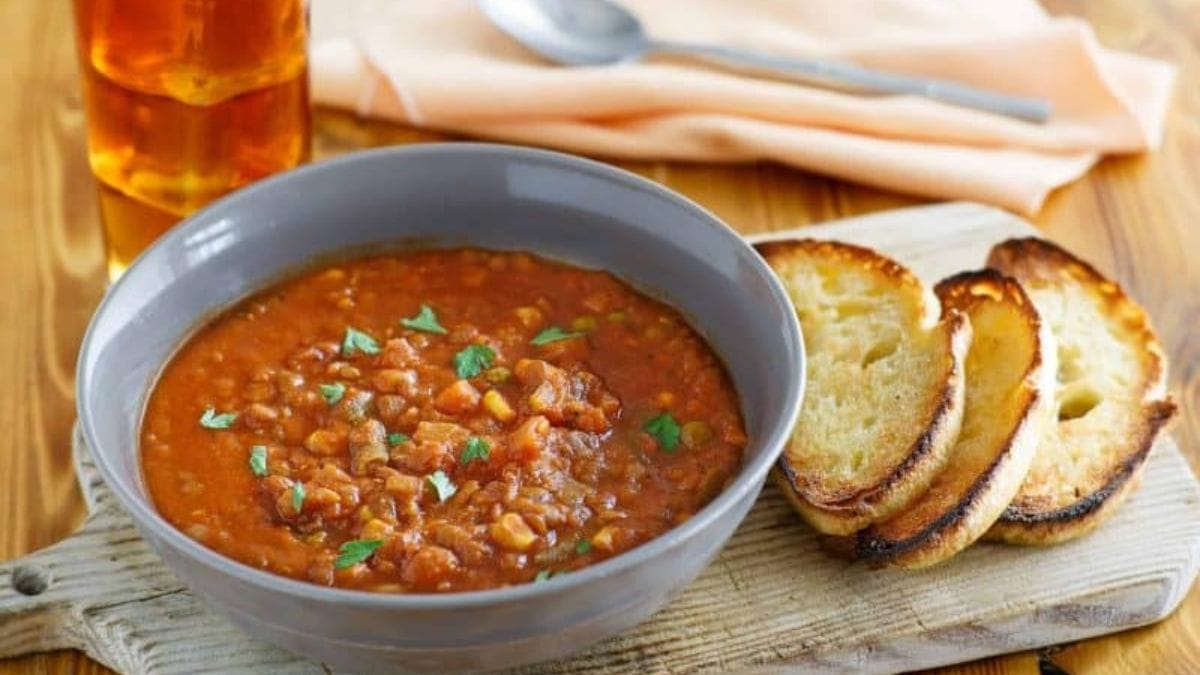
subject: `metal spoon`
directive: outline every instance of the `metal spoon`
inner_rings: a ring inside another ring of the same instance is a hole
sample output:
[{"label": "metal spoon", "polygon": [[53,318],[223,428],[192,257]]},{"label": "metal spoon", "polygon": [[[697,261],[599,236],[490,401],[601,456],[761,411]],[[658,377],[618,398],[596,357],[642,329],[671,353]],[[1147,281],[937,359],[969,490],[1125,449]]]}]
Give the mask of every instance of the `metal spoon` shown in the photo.
[{"label": "metal spoon", "polygon": [[766,69],[807,83],[829,88],[848,88],[862,93],[915,95],[962,107],[984,111],[1039,123],[1045,122],[1051,116],[1051,104],[1045,99],[1013,96],[971,87],[951,81],[891,74],[844,63],[812,59],[781,57],[729,47],[655,40],[648,36],[635,16],[611,0],[477,0],[478,7],[498,28],[533,51],[548,59],[565,65],[592,66],[637,61],[652,51],[697,56],[729,65]]}]

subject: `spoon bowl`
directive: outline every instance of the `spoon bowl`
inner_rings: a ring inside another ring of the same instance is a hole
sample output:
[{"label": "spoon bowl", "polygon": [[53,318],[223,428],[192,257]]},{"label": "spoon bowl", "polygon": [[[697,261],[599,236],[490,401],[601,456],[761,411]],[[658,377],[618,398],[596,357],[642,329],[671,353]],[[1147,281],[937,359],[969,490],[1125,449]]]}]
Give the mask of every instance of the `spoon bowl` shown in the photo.
[{"label": "spoon bowl", "polygon": [[566,2],[555,0],[478,0],[478,7],[496,27],[541,56],[557,63],[575,66],[598,66],[638,60],[648,50],[649,42],[639,20],[624,8],[607,0],[573,0]]}]

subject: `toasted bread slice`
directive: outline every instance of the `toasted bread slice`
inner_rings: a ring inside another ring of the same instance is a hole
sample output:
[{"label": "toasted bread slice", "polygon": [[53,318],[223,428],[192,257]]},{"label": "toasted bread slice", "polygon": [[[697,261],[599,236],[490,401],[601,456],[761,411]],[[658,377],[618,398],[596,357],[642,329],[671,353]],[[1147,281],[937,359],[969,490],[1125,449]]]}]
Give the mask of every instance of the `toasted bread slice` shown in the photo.
[{"label": "toasted bread slice", "polygon": [[1033,460],[1040,437],[1053,420],[1056,351],[1049,328],[1041,320],[1034,306],[1017,282],[991,270],[961,273],[938,284],[935,289],[945,312],[957,309],[969,315],[973,333],[966,361],[966,397],[961,431],[944,468],[934,479],[928,490],[894,517],[857,533],[853,547],[854,557],[911,568],[924,568],[952,557],[985,534],[1015,496]]},{"label": "toasted bread slice", "polygon": [[1113,282],[1057,246],[1036,238],[1010,240],[992,248],[987,265],[1019,280],[1056,337],[1058,354],[1056,397],[1057,422],[1043,435],[1030,471],[1015,498],[986,536],[994,539],[1023,544],[1049,544],[1077,537],[1093,529],[1116,511],[1134,485],[1157,434],[1175,413],[1176,407],[1166,396],[1166,359],[1144,311]]},{"label": "toasted bread slice", "polygon": [[802,516],[820,532],[847,535],[891,516],[927,489],[934,476],[940,471],[961,425],[964,393],[964,359],[970,340],[970,326],[964,314],[952,309],[940,322],[936,299],[911,272],[894,261],[868,249],[835,242],[808,240],[785,240],[759,244],[758,249],[787,287],[804,330],[807,358],[807,388],[801,418],[775,472],[776,479]]}]

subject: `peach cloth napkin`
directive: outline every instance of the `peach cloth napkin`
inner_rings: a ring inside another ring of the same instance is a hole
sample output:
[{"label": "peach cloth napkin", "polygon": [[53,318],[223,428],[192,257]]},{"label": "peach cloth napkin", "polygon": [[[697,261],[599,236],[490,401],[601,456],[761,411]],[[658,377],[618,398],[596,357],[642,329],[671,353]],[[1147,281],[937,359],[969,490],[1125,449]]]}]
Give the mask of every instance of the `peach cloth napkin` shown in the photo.
[{"label": "peach cloth napkin", "polygon": [[1050,124],[1036,125],[907,96],[863,97],[769,79],[758,79],[683,61],[662,60],[602,67],[570,68],[548,64],[491,26],[470,0],[313,0],[312,64],[315,101],[423,127],[608,157],[733,162],[767,159],[865,184],[930,197],[977,200],[1031,215],[1051,190],[1080,176],[1103,154],[1141,152],[1160,144],[1174,72],[1169,64],[1100,47],[1090,27],[1079,20],[1050,18],[1033,0],[622,0],[656,37],[739,46],[784,55],[832,57],[895,72],[940,77],[1007,92],[1047,97],[1056,111]]}]

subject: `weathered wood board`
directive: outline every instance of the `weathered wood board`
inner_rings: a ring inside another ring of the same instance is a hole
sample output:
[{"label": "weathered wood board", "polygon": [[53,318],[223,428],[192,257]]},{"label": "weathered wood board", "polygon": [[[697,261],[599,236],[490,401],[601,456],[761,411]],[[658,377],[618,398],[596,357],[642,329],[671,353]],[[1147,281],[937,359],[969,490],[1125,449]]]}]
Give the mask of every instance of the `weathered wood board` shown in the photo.
[{"label": "weathered wood board", "polygon": [[[877,571],[831,559],[820,552],[815,538],[770,484],[721,555],[706,572],[667,607],[637,629],[607,641],[571,659],[527,668],[526,673],[776,672],[787,670],[884,672],[934,666],[1083,638],[1154,622],[1170,613],[1190,588],[1200,564],[1200,488],[1172,439],[1163,437],[1152,454],[1141,487],[1113,520],[1088,537],[1055,547],[1037,550],[980,543],[944,565],[923,572]],[[186,591],[143,542],[99,478],[86,449],[76,437],[75,466],[92,515],[78,533],[56,545],[0,567],[0,657],[65,647],[78,648],[120,672],[154,674],[207,672],[322,673],[328,669],[244,636]],[[802,229],[803,235],[860,242],[897,256],[929,281],[982,264],[988,247],[1000,239],[1034,233],[1026,223],[1004,212],[969,204],[949,204],[886,213]]]}]

